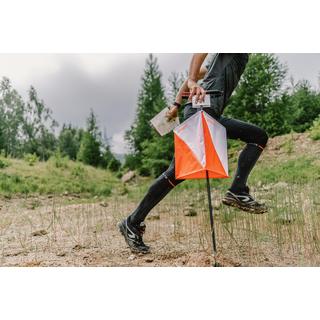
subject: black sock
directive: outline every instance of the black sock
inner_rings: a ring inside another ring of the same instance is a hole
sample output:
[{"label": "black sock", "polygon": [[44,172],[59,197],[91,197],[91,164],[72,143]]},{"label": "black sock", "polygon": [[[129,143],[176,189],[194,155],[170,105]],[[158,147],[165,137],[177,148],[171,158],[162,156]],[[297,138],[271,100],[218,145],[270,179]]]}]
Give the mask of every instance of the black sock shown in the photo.
[{"label": "black sock", "polygon": [[238,165],[234,179],[230,189],[231,192],[237,193],[246,192],[246,185],[248,177],[251,171],[256,163],[262,152],[263,148],[257,144],[249,143],[245,147],[242,151],[239,157],[238,161]]}]

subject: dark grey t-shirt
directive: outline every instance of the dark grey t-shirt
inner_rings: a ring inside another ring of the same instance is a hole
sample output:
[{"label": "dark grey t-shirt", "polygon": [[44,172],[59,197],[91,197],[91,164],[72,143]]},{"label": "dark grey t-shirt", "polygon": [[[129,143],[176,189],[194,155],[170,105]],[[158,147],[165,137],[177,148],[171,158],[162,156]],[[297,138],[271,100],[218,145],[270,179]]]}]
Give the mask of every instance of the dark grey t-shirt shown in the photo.
[{"label": "dark grey t-shirt", "polygon": [[248,53],[217,53],[215,54],[210,54],[206,64],[208,71],[203,80],[201,86],[206,90],[216,90],[223,91],[223,95],[219,97],[213,96],[211,98],[211,102],[215,111],[216,115],[221,115],[232,93],[238,84],[239,80],[245,69],[245,67],[248,61],[249,55]]}]

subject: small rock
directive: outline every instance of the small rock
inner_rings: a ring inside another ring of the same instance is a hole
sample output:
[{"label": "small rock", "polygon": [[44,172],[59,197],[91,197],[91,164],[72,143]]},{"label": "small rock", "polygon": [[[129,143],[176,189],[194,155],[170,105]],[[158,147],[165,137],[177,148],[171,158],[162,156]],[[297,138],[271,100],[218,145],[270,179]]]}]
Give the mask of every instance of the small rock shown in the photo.
[{"label": "small rock", "polygon": [[36,267],[41,265],[42,261],[32,260],[34,261],[29,261],[24,263],[23,265],[22,263],[22,266],[27,267]]},{"label": "small rock", "polygon": [[60,257],[62,257],[66,256],[66,252],[58,252],[56,255]]},{"label": "small rock", "polygon": [[240,267],[243,265],[239,262],[235,262],[233,266],[236,267]]},{"label": "small rock", "polygon": [[152,221],[153,220],[160,220],[160,215],[156,214],[153,214],[149,215],[147,219]]},{"label": "small rock", "polygon": [[149,257],[150,258],[146,258],[145,261],[145,262],[150,263],[151,263],[155,260],[154,259]]},{"label": "small rock", "polygon": [[22,254],[26,255],[26,252],[24,251],[15,251],[17,252],[12,252],[4,253],[3,256],[6,257],[12,257],[10,256],[14,257]]},{"label": "small rock", "polygon": [[32,210],[34,210],[41,205],[41,202],[37,200],[34,200],[32,201],[26,205],[26,208]]},{"label": "small rock", "polygon": [[105,207],[109,206],[108,205],[108,203],[104,201],[105,202],[101,202],[100,205],[100,206]]},{"label": "small rock", "polygon": [[263,185],[261,188],[261,190],[266,191],[268,191],[273,188],[273,184],[266,184],[268,185]]},{"label": "small rock", "polygon": [[127,173],[122,176],[121,181],[124,183],[126,183],[132,180],[136,175],[137,174],[133,171],[128,171]]},{"label": "small rock", "polygon": [[183,211],[184,211],[184,215],[189,217],[196,216],[197,216],[197,212],[194,208],[190,207],[186,207]]},{"label": "small rock", "polygon": [[48,232],[45,230],[37,230],[39,231],[32,232],[32,236],[42,236],[47,234]]},{"label": "small rock", "polygon": [[53,198],[53,195],[48,195],[47,198],[49,199]]},{"label": "small rock", "polygon": [[69,194],[68,190],[67,192],[66,190],[63,194],[63,196],[68,196]]},{"label": "small rock", "polygon": [[132,260],[136,259],[136,256],[134,255],[130,255],[128,258],[128,260]]},{"label": "small rock", "polygon": [[221,202],[215,201],[213,205],[214,210],[220,210],[221,206]]},{"label": "small rock", "polygon": [[85,248],[85,247],[79,244],[78,244],[74,246],[73,249],[74,250],[80,250]]}]

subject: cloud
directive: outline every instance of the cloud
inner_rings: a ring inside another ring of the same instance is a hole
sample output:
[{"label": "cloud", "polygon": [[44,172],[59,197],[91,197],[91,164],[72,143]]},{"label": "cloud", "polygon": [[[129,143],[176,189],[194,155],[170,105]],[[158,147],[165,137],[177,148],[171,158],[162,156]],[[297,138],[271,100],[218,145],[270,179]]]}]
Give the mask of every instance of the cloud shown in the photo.
[{"label": "cloud", "polygon": [[128,59],[120,59],[121,63],[107,66],[106,64],[100,69],[97,64],[90,70],[87,60],[85,66],[79,57],[68,56],[60,61],[60,68],[55,73],[35,78],[32,83],[36,88],[40,96],[53,111],[54,118],[61,124],[70,122],[75,125],[79,126],[83,126],[91,108],[94,110],[98,117],[100,126],[106,130],[109,137],[125,128],[129,127],[135,111],[137,94],[140,83],[140,75],[143,68],[144,61],[142,58],[140,63],[133,63]]},{"label": "cloud", "polygon": [[[18,83],[18,90],[26,92],[29,85],[33,85],[37,90],[39,95],[53,111],[53,116],[60,124],[69,123],[81,127],[85,126],[85,122],[91,107],[98,117],[100,127],[105,130],[107,135],[113,142],[113,151],[120,153],[126,151],[125,141],[121,136],[131,125],[135,115],[137,98],[147,54],[121,54],[115,55],[103,54],[73,55],[66,55],[47,55],[37,67],[37,72],[33,73],[33,68],[36,64],[38,56],[32,57],[20,57],[19,65],[28,64],[24,68],[22,82],[21,72],[16,73],[12,80]],[[175,54],[159,54],[160,68],[163,74],[163,80],[166,81],[172,71],[185,71],[186,62],[181,59],[177,60]],[[182,54],[186,61],[187,55]],[[17,57],[11,61],[18,61]]]},{"label": "cloud", "polygon": [[[141,54],[0,54],[0,77],[7,76],[11,79],[15,88],[25,97],[28,87],[32,84],[37,90],[39,95],[52,110],[54,118],[60,123],[71,123],[77,126],[84,126],[91,107],[98,116],[100,128],[105,130],[113,145],[114,152],[121,153],[126,150],[123,134],[132,124],[135,115],[137,98],[147,54]],[[314,87],[318,87],[318,76],[320,69],[320,54],[279,54],[280,60],[288,63],[289,73],[293,75],[296,80],[303,78],[310,80]],[[188,69],[191,53],[171,53],[169,54],[156,54],[163,77],[163,85],[173,71],[182,72]]]}]

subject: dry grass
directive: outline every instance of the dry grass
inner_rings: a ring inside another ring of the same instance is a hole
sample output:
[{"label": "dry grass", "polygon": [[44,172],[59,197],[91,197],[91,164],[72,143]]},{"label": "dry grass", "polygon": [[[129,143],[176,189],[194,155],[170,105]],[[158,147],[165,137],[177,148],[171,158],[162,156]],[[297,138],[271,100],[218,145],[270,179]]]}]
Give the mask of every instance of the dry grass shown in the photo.
[{"label": "dry grass", "polygon": [[[191,191],[181,189],[173,192],[158,206],[154,209],[147,221],[147,232],[144,240],[152,246],[152,253],[145,256],[132,255],[126,246],[116,227],[117,222],[134,208],[137,203],[124,196],[114,196],[106,202],[70,204],[66,204],[66,198],[32,198],[12,200],[3,202],[0,218],[0,254],[2,266],[208,266],[212,265],[210,234],[210,230],[205,190]],[[271,208],[270,213],[263,215],[253,215],[220,205],[221,194],[215,191],[212,193],[214,201],[218,248],[218,261],[225,266],[320,266],[320,203],[317,196],[320,190],[320,183],[305,186],[280,184],[266,187],[255,194],[260,199],[265,200]],[[186,211],[191,208],[198,214],[195,216],[185,216]],[[36,201],[38,206],[32,205]]]}]

